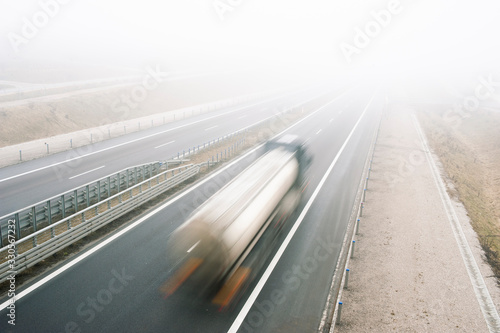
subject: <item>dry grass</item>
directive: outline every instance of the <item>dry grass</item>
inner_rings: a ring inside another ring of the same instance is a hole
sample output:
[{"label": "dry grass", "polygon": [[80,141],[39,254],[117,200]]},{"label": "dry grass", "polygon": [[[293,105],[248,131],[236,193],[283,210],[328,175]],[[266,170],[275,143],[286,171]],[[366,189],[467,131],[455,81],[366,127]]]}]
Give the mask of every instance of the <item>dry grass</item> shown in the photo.
[{"label": "dry grass", "polygon": [[472,114],[470,118],[464,118],[458,123],[447,122],[444,116],[444,110],[425,110],[430,112],[421,112],[419,115],[433,151],[438,155],[447,175],[453,182],[455,189],[451,193],[463,203],[472,222],[473,227],[478,236],[488,261],[491,265],[498,279],[500,279],[500,203],[498,199],[500,195],[500,173],[498,167],[500,163],[500,113],[485,111],[479,111]]}]

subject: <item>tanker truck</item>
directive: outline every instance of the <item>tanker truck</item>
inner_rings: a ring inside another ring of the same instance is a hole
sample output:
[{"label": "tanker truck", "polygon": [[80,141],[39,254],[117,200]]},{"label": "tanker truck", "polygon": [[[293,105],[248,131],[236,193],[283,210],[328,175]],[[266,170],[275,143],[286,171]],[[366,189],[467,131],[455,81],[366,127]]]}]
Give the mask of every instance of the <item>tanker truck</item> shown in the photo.
[{"label": "tanker truck", "polygon": [[[267,229],[280,229],[285,218],[293,212],[299,203],[303,189],[306,170],[311,161],[303,144],[294,135],[285,135],[278,139],[269,141],[265,145],[265,153],[195,210],[190,216],[170,237],[167,243],[167,255],[173,273],[161,289],[166,298],[181,287],[206,295],[208,291],[220,290],[225,284],[234,289],[234,284],[247,278],[249,268],[241,267],[242,264]],[[272,223],[274,228],[268,228]]]}]

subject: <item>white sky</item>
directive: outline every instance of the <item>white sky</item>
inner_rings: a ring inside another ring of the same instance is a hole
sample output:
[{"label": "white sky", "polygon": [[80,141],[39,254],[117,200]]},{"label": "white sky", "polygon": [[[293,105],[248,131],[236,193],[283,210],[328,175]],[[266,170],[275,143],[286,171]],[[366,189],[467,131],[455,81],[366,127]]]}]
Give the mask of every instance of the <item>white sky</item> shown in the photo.
[{"label": "white sky", "polygon": [[497,70],[500,62],[500,19],[500,0],[441,0],[399,1],[400,13],[392,16],[389,24],[370,40],[369,46],[359,49],[359,54],[353,54],[349,63],[341,52],[340,43],[353,44],[356,26],[363,30],[373,19],[370,12],[388,9],[390,1],[328,0],[220,0],[219,3],[236,3],[232,11],[226,12],[222,21],[213,6],[218,0],[143,0],[139,1],[117,0],[66,0],[68,4],[61,4],[55,16],[31,38],[19,46],[19,52],[14,52],[9,36],[16,34],[22,37],[23,17],[33,22],[33,17],[42,10],[41,3],[50,3],[58,0],[0,0],[0,62],[15,59],[36,60],[51,59],[79,62],[96,62],[127,65],[150,62],[161,59],[174,67],[195,68],[224,67],[233,69],[258,66],[283,67],[289,70],[306,67],[327,68],[337,71],[364,71],[376,69],[377,73],[392,76],[432,74],[436,72],[485,71]]}]

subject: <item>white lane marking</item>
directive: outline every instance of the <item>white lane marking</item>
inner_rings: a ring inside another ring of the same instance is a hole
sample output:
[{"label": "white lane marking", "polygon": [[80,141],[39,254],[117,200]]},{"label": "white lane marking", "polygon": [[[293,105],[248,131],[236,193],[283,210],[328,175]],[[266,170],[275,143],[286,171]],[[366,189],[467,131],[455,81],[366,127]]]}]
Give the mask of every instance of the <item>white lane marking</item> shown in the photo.
[{"label": "white lane marking", "polygon": [[52,167],[58,165],[62,164],[85,157],[112,149],[128,144],[146,139],[151,137],[182,128],[198,123],[215,118],[231,113],[247,108],[273,100],[281,97],[286,94],[279,95],[280,96],[259,102],[239,108],[223,113],[209,117],[196,121],[183,125],[178,126],[170,129],[155,133],[136,139],[125,142],[109,147],[86,154],[85,154],[59,162],[35,169],[22,173],[6,178],[0,180],[2,182],[29,174]]},{"label": "white lane marking", "polygon": [[316,134],[317,135],[323,130],[321,129],[317,131]]},{"label": "white lane marking", "polygon": [[219,126],[217,125],[210,127],[205,129],[205,131],[213,129]]},{"label": "white lane marking", "polygon": [[259,281],[228,331],[228,333],[236,333],[240,327],[271,274],[287,247],[303,220],[331,172],[351,138],[365,114],[375,95],[374,94],[369,102],[340,149],[324,175],[304,208],[287,236],[283,242]]},{"label": "white lane marking", "polygon": [[92,172],[105,167],[105,165],[101,166],[96,168],[82,173],[68,178],[69,180],[70,178],[70,180],[81,176]]},{"label": "white lane marking", "polygon": [[[197,188],[240,161],[263,146],[265,144],[261,144],[256,147],[221,169],[172,199],[141,218],[127,227],[118,232],[81,255],[34,284],[16,295],[16,301],[22,298],[51,280],[52,279],[70,268],[99,250],[132,229],[146,221],[151,217]],[[283,134],[318,112],[344,95],[349,91],[346,91],[310,114],[271,138],[272,139],[276,138]],[[0,305],[0,312],[10,304],[11,304],[11,300],[8,300],[1,304]]]},{"label": "white lane marking", "polygon": [[457,215],[447,191],[443,180],[432,156],[425,137],[417,119],[412,113],[412,120],[422,144],[427,161],[429,165],[444,208],[451,226],[454,235],[477,299],[490,332],[500,332],[500,319],[497,310],[488,290],[473,254],[468,243]]},{"label": "white lane marking", "polygon": [[170,144],[175,142],[175,140],[168,142],[155,147],[154,148],[156,149]]}]

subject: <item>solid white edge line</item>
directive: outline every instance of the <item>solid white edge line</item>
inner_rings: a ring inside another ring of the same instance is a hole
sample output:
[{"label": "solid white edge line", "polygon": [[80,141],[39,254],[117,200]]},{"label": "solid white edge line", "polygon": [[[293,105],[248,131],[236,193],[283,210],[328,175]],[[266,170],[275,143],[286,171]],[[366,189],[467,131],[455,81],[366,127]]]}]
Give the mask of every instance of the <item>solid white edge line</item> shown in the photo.
[{"label": "solid white edge line", "polygon": [[155,149],[168,145],[175,142],[175,140],[168,142],[155,147],[153,148]]},{"label": "solid white edge line", "polygon": [[415,128],[423,146],[425,155],[437,188],[445,211],[449,221],[468,274],[476,297],[490,332],[500,332],[500,318],[494,303],[491,297],[464,233],[458,217],[452,203],[433,157],[432,156],[424,134],[415,115],[413,113],[411,117]]},{"label": "solid white edge line", "polygon": [[208,128],[204,129],[205,131],[213,129],[219,126],[217,125],[213,126],[212,126]]},{"label": "solid white edge line", "polygon": [[[9,304],[22,298],[73,266],[113,241],[132,229],[139,225],[168,206],[175,202],[192,191],[210,180],[260,148],[265,144],[260,144],[218,171],[198,183],[149,213],[130,225],[103,241],[55,271],[26,289],[16,295],[13,299],[9,299],[1,304],[0,305],[0,311],[6,308]],[[275,135],[272,139],[279,136],[297,125],[347,93],[349,91],[346,91],[307,116],[303,118],[281,132]]]},{"label": "solid white edge line", "polygon": [[68,178],[69,180],[70,178],[70,180],[81,176],[92,172],[105,167],[105,165],[103,165],[101,166],[96,168],[82,173]]},{"label": "solid white edge line", "polygon": [[86,154],[80,155],[73,158],[62,161],[45,166],[22,173],[9,177],[2,179],[0,179],[0,183],[8,180],[13,179],[29,174],[52,167],[58,165],[62,164],[85,157],[99,153],[122,146],[149,138],[158,135],[189,126],[198,123],[215,118],[234,112],[247,108],[273,100],[281,97],[287,94],[282,94],[282,95],[256,103],[239,108],[223,113],[209,117],[196,121],[159,132],[129,141],[125,142],[109,147]]},{"label": "solid white edge line", "polygon": [[316,134],[317,135],[323,130],[321,129],[317,131]]},{"label": "solid white edge line", "polygon": [[366,106],[363,112],[356,123],[332,162],[324,175],[296,221],[267,268],[239,313],[229,330],[228,333],[236,333],[242,324],[244,320],[274,269],[304,218],[316,197],[326,181],[331,172],[351,138],[362,119],[363,118],[375,95],[374,94]]}]

